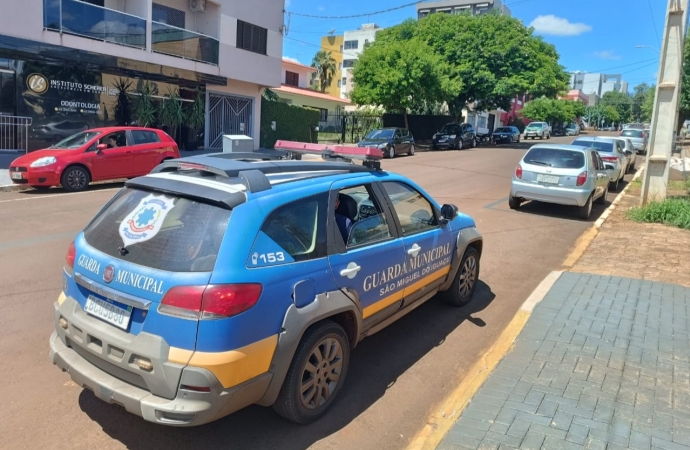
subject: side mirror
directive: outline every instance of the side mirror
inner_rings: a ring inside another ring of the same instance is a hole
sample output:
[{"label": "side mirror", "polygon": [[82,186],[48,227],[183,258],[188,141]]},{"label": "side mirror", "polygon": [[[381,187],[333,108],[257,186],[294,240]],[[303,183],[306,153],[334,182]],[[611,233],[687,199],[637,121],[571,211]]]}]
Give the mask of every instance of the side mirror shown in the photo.
[{"label": "side mirror", "polygon": [[108,148],[108,145],[106,144],[98,144],[96,148],[96,153],[100,153],[103,149],[104,150]]},{"label": "side mirror", "polygon": [[613,165],[609,164],[605,164],[604,166],[606,170],[613,170],[616,168]]},{"label": "side mirror", "polygon": [[442,218],[449,221],[453,219],[457,216],[458,209],[456,205],[450,204],[444,204],[441,209],[441,214]]},{"label": "side mirror", "polygon": [[633,152],[629,150],[625,150],[625,154],[628,156],[634,155],[633,154]]}]

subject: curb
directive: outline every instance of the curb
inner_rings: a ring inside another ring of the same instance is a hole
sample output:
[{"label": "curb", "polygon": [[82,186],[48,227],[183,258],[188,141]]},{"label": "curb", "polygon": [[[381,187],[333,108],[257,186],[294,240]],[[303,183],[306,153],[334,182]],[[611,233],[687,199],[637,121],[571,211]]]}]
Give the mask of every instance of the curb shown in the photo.
[{"label": "curb", "polygon": [[512,349],[514,342],[526,324],[534,308],[546,295],[560,277],[564,271],[553,271],[546,276],[523,303],[512,320],[499,336],[494,343],[478,360],[469,370],[468,374],[446,399],[441,402],[432,412],[423,428],[415,435],[407,446],[405,450],[432,450],[436,449],[476,393],[506,354]]},{"label": "curb", "polygon": [[571,251],[562,265],[565,270],[573,267],[581,257],[597,235],[601,227],[616,208],[618,204],[626,194],[632,182],[638,179],[644,171],[644,167],[639,167],[631,181],[626,186],[616,197],[613,201],[592,226],[585,231],[578,239],[572,251]]}]

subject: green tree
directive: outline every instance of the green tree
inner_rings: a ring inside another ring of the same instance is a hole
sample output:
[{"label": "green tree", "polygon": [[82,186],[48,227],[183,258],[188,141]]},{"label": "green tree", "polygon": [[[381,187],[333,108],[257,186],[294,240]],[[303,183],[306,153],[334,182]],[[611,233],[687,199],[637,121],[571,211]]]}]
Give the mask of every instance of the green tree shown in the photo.
[{"label": "green tree", "polygon": [[678,116],[677,131],[680,131],[686,119],[690,118],[690,35],[686,35],[684,46],[683,69],[681,83],[681,95],[679,101],[679,111]]},{"label": "green tree", "polygon": [[567,89],[568,76],[558,61],[559,56],[554,47],[533,34],[533,29],[525,27],[520,20],[503,15],[489,14],[476,16],[464,14],[459,15],[433,14],[419,21],[409,20],[399,25],[378,32],[376,42],[398,42],[419,39],[428,44],[450,67],[450,78],[459,87],[445,99],[452,114],[457,116],[469,105],[477,102],[476,110],[489,110],[498,107],[509,110],[511,100],[517,95],[527,93],[537,97],[554,97]]},{"label": "green tree", "polygon": [[641,110],[641,118],[643,122],[650,122],[653,112],[654,102],[656,91],[656,85],[650,86],[645,95]]},{"label": "green tree", "polygon": [[566,105],[570,110],[571,119],[568,120],[573,120],[576,118],[580,118],[584,116],[586,111],[586,107],[583,102],[579,101],[567,101]]},{"label": "green tree", "polygon": [[651,88],[647,83],[643,83],[634,87],[634,92],[631,103],[632,112],[633,120],[637,122],[643,122],[649,120],[649,118],[645,118],[644,115],[643,106],[645,102],[649,92]]},{"label": "green tree", "polygon": [[417,39],[396,41],[375,41],[360,56],[353,69],[353,81],[354,87],[350,94],[350,99],[357,105],[369,105],[380,106],[389,111],[399,111],[404,115],[406,127],[408,124],[408,109],[426,102],[442,101],[461,87],[459,82],[452,82],[449,78],[449,67],[427,44]]},{"label": "green tree", "polygon": [[315,55],[312,61],[312,67],[317,69],[315,76],[321,92],[325,92],[326,90],[331,84],[336,71],[336,62],[330,51],[319,50]]},{"label": "green tree", "polygon": [[561,124],[572,121],[575,117],[574,106],[572,101],[547,98],[546,96],[533,100],[526,104],[520,113],[524,117],[528,118],[535,121],[544,121],[554,125]]},{"label": "green tree", "polygon": [[603,107],[610,106],[615,109],[619,118],[615,121],[629,122],[632,120],[632,99],[626,93],[614,91],[609,91],[603,95],[599,103]]}]

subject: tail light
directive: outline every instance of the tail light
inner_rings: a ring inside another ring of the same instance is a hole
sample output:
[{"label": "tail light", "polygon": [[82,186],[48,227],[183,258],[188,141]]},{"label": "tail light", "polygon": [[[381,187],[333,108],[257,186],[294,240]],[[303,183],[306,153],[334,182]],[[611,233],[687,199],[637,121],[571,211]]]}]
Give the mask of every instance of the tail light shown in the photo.
[{"label": "tail light", "polygon": [[189,286],[178,286],[171,289],[164,296],[158,309],[159,313],[190,319],[218,319],[231,317],[239,314],[251,308],[257,303],[262,291],[262,284],[230,284],[228,285]]},{"label": "tail light", "polygon": [[73,274],[75,258],[76,258],[76,250],[75,245],[73,240],[69,247],[66,255],[64,269],[66,273],[70,276],[74,275]]},{"label": "tail light", "polygon": [[588,174],[588,173],[586,170],[578,175],[576,183],[577,186],[581,186],[584,185],[587,180]]},{"label": "tail light", "polygon": [[521,165],[518,164],[515,170],[515,176],[519,179],[521,179],[522,178],[523,170],[521,166]]},{"label": "tail light", "polygon": [[618,160],[618,158],[616,157],[607,156],[603,156],[600,158],[604,161],[609,162],[617,162]]}]

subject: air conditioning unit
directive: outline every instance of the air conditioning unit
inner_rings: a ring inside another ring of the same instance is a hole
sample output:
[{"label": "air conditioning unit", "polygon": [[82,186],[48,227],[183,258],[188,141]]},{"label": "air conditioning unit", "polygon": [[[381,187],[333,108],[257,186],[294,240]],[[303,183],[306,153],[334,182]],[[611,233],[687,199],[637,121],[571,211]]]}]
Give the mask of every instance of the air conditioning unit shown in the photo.
[{"label": "air conditioning unit", "polygon": [[250,153],[254,151],[254,142],[253,138],[245,135],[223,135],[223,153]]},{"label": "air conditioning unit", "polygon": [[206,0],[189,0],[189,10],[193,12],[201,13],[205,12],[206,8]]}]

